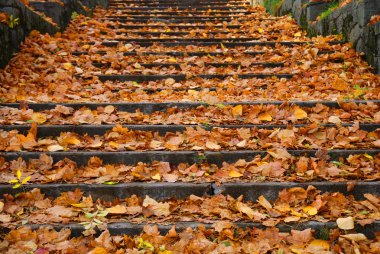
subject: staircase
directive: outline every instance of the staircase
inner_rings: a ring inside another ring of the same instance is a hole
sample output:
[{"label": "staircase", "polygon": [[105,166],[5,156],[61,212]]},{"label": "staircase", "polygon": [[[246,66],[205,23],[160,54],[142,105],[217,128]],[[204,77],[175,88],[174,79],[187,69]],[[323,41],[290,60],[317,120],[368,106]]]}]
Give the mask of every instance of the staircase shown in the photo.
[{"label": "staircase", "polygon": [[[156,225],[160,234],[171,234],[173,225],[178,232],[193,228],[207,234],[225,233],[231,228],[237,228],[224,247],[229,248],[256,228],[268,230],[264,234],[278,235],[277,229],[295,238],[296,229],[306,236],[311,228],[314,232],[316,249],[305,251],[306,242],[296,248],[289,241],[282,247],[256,249],[257,253],[326,253],[346,241],[359,250],[377,253],[369,247],[379,233],[380,119],[379,80],[343,42],[335,38],[308,39],[289,17],[272,17],[259,7],[251,7],[246,0],[110,0],[108,10],[96,10],[94,17],[75,20],[57,42],[58,48],[54,56],[60,69],[48,85],[35,79],[33,85],[17,90],[17,97],[2,91],[0,144],[2,173],[0,189],[5,217],[1,217],[3,234],[23,225],[30,226],[33,231],[50,225],[56,230],[71,229],[71,236],[98,234],[107,228],[112,236],[146,234],[152,236],[147,225]],[[369,239],[362,242],[342,237],[334,242],[329,236],[340,226],[341,234],[362,233]],[[171,253],[158,249],[153,241],[143,239],[134,247],[146,253]],[[0,78],[5,84],[4,88],[14,92],[15,82],[3,73]],[[38,192],[51,199],[47,209],[41,201],[36,205]],[[8,72],[18,78],[16,62],[11,62]],[[354,222],[354,227],[337,225],[337,221]],[[174,253],[197,253],[188,249],[181,251],[177,248]],[[200,253],[211,253],[210,249],[200,246]],[[214,249],[214,253],[236,253],[223,250]],[[24,209],[14,208],[14,215],[10,207],[16,204]],[[31,54],[27,47],[19,54]],[[44,78],[51,74],[41,69]],[[247,248],[239,253],[254,253]],[[101,245],[109,253],[116,252]],[[42,54],[36,61],[44,61]]]}]

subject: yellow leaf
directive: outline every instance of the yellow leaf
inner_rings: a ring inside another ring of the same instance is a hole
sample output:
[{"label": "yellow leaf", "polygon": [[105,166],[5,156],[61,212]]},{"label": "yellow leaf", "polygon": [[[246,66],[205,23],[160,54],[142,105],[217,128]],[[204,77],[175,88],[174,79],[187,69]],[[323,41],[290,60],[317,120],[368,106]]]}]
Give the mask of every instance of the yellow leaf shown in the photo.
[{"label": "yellow leaf", "polygon": [[367,154],[364,154],[365,157],[371,160],[374,160],[373,156],[370,155],[366,153]]},{"label": "yellow leaf", "polygon": [[349,230],[354,229],[354,221],[353,217],[349,216],[350,217],[342,218],[338,218],[336,221],[337,224],[339,228],[345,230]]},{"label": "yellow leaf", "polygon": [[30,180],[31,176],[26,176],[28,177],[25,177],[21,183],[21,184],[25,184],[26,183]]},{"label": "yellow leaf", "polygon": [[262,28],[259,28],[258,31],[261,35],[264,31]]},{"label": "yellow leaf", "polygon": [[272,116],[267,112],[260,114],[258,117],[259,120],[262,121],[272,121]]},{"label": "yellow leaf", "polygon": [[161,175],[158,173],[154,174],[156,175],[151,176],[152,179],[160,181],[161,179]]},{"label": "yellow leaf", "polygon": [[127,213],[127,208],[125,206],[119,205],[117,205],[106,209],[107,212],[111,214],[123,214]]},{"label": "yellow leaf", "polygon": [[233,58],[232,57],[228,57],[224,60],[227,62],[232,62],[233,60]]},{"label": "yellow leaf", "polygon": [[33,113],[31,118],[33,121],[34,122],[35,122],[39,124],[45,123],[46,121],[47,120],[45,115],[40,113]]},{"label": "yellow leaf", "polygon": [[303,214],[296,211],[292,209],[291,210],[291,215],[298,217],[304,217]]},{"label": "yellow leaf", "polygon": [[63,66],[66,70],[68,70],[74,67],[73,66],[71,63],[64,63]]},{"label": "yellow leaf", "polygon": [[81,143],[82,142],[78,139],[74,137],[66,137],[68,138],[64,138],[60,143],[63,145],[77,145]]},{"label": "yellow leaf", "polygon": [[270,202],[262,195],[258,198],[258,203],[264,207],[265,208],[269,210],[270,209],[272,209],[272,206]]},{"label": "yellow leaf", "polygon": [[21,170],[17,170],[16,175],[18,180],[19,178],[19,181],[22,175]]},{"label": "yellow leaf", "polygon": [[303,207],[303,212],[309,214],[307,215],[311,215],[312,216],[317,214],[318,212],[318,211],[315,207],[311,206],[305,206],[307,207]]},{"label": "yellow leaf", "polygon": [[231,170],[229,173],[229,176],[235,178],[239,178],[240,177],[244,175],[239,172],[235,170]]},{"label": "yellow leaf", "polygon": [[11,188],[15,189],[19,188],[21,185],[21,183],[18,183],[16,184]]},{"label": "yellow leaf", "polygon": [[109,141],[109,146],[113,148],[118,149],[120,146],[120,144],[116,142],[112,141],[110,143]]},{"label": "yellow leaf", "polygon": [[296,248],[291,248],[291,252],[297,254],[303,254],[304,252],[304,250]]},{"label": "yellow leaf", "polygon": [[96,248],[91,251],[87,253],[89,254],[108,254],[108,252],[105,248],[101,247],[95,247]]},{"label": "yellow leaf", "polygon": [[232,115],[235,117],[242,116],[243,112],[243,108],[242,105],[238,105],[232,108]]},{"label": "yellow leaf", "polygon": [[324,250],[328,250],[330,249],[330,245],[328,241],[319,239],[315,239],[308,245],[314,247],[323,248]]},{"label": "yellow leaf", "polygon": [[294,116],[299,120],[306,118],[308,115],[305,111],[298,107],[297,107],[294,112]]},{"label": "yellow leaf", "polygon": [[71,204],[71,206],[79,208],[83,208],[87,206],[86,205],[82,203],[75,203]]},{"label": "yellow leaf", "polygon": [[148,249],[152,251],[154,251],[154,246],[150,243],[147,241],[145,241],[141,238],[139,238],[138,241],[138,245],[137,247],[139,250],[144,249]]},{"label": "yellow leaf", "polygon": [[174,58],[169,58],[168,61],[170,63],[175,63],[178,61]]},{"label": "yellow leaf", "polygon": [[11,180],[9,180],[10,185],[11,184],[14,184],[19,182],[19,180],[15,179]]},{"label": "yellow leaf", "polygon": [[294,37],[301,37],[302,35],[302,33],[300,32],[298,32],[294,34]]}]

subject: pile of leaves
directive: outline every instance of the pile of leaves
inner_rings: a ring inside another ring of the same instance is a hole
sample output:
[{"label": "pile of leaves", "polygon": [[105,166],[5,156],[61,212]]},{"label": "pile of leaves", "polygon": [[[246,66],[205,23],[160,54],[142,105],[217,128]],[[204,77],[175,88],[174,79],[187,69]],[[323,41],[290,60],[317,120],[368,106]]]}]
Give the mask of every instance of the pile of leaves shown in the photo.
[{"label": "pile of leaves", "polygon": [[194,151],[209,150],[217,151],[224,150],[258,150],[275,148],[298,149],[368,149],[380,147],[380,135],[379,130],[369,131],[361,130],[358,124],[351,127],[326,127],[313,124],[298,128],[290,126],[286,129],[238,128],[214,128],[210,130],[206,130],[200,127],[194,128],[188,127],[182,132],[173,132],[167,131],[164,135],[154,131],[133,130],[117,125],[102,135],[82,135],[71,132],[62,132],[59,136],[51,137],[37,138],[37,126],[34,122],[27,135],[19,134],[17,130],[5,131],[0,129],[0,151],[46,151],[93,150],[114,151],[137,150],[141,151],[152,150],[169,150],[173,151],[184,150],[190,150]]},{"label": "pile of leaves", "polygon": [[139,108],[134,112],[123,111],[112,105],[100,106],[93,110],[85,106],[77,109],[68,106],[58,105],[53,109],[49,109],[37,111],[28,108],[27,104],[23,105],[21,109],[8,107],[0,107],[0,124],[28,124],[34,122],[38,124],[151,124],[183,124],[188,125],[192,124],[215,125],[240,124],[261,124],[265,123],[278,124],[301,124],[310,123],[329,124],[352,123],[358,121],[362,123],[380,123],[380,116],[379,105],[369,101],[365,104],[347,103],[341,102],[339,108],[329,107],[321,104],[317,104],[313,107],[302,107],[285,103],[281,105],[227,105],[221,104],[179,108],[175,107],[169,107],[163,111],[157,111],[146,113],[142,113]]},{"label": "pile of leaves", "polygon": [[3,227],[11,227],[20,223],[45,224],[66,223],[80,223],[86,226],[90,233],[94,233],[95,226],[106,223],[128,221],[130,223],[141,223],[145,222],[167,224],[181,222],[192,222],[213,223],[220,220],[235,222],[259,222],[266,226],[272,227],[280,223],[315,221],[323,222],[336,221],[342,229],[350,230],[354,228],[354,221],[364,226],[380,219],[380,198],[371,194],[364,194],[365,199],[360,201],[351,196],[345,196],[339,192],[333,193],[323,193],[312,186],[305,189],[298,187],[282,190],[274,202],[268,201],[264,196],[260,196],[256,202],[247,201],[241,196],[236,199],[230,196],[220,195],[202,197],[191,195],[184,200],[172,198],[167,200],[158,201],[148,196],[143,198],[134,195],[121,199],[115,198],[111,201],[99,199],[93,200],[91,196],[86,196],[78,189],[72,192],[64,192],[57,198],[47,198],[37,189],[14,196],[6,194],[1,201],[2,210],[0,216],[0,220]]},{"label": "pile of leaves", "polygon": [[78,253],[100,254],[111,253],[119,254],[128,253],[154,253],[163,254],[186,253],[245,253],[249,254],[259,252],[264,253],[268,252],[283,253],[363,253],[374,254],[380,251],[379,244],[380,238],[369,240],[362,234],[333,230],[325,234],[325,239],[318,239],[316,234],[310,229],[301,231],[293,230],[289,233],[281,233],[275,228],[262,230],[255,228],[236,228],[229,223],[220,223],[209,229],[201,225],[196,229],[189,228],[181,232],[177,232],[174,226],[166,235],[161,235],[156,226],[144,226],[143,232],[139,235],[132,236],[128,235],[111,236],[110,231],[105,231],[98,237],[91,236],[71,238],[69,228],[58,231],[48,227],[43,227],[35,230],[25,227],[13,230],[2,238],[0,245],[0,251],[6,254],[18,252],[31,252],[45,254],[50,252],[71,254]]},{"label": "pile of leaves", "polygon": [[252,161],[241,159],[231,163],[223,162],[219,165],[208,163],[205,156],[200,154],[196,157],[197,163],[185,163],[173,164],[163,161],[155,161],[151,163],[140,162],[133,165],[104,163],[99,157],[91,157],[87,165],[79,166],[73,161],[67,158],[53,163],[53,157],[42,153],[39,159],[32,159],[25,161],[21,158],[9,162],[0,156],[0,182],[5,184],[16,178],[19,171],[23,178],[29,177],[28,183],[45,183],[65,181],[71,183],[97,183],[112,184],[143,181],[148,182],[214,182],[219,183],[240,181],[241,182],[284,181],[302,182],[315,180],[350,181],[352,185],[358,180],[374,181],[380,179],[380,155],[358,154],[335,160],[329,159],[325,152],[318,151],[316,157],[292,156],[284,149],[269,150],[267,155],[256,155]]}]

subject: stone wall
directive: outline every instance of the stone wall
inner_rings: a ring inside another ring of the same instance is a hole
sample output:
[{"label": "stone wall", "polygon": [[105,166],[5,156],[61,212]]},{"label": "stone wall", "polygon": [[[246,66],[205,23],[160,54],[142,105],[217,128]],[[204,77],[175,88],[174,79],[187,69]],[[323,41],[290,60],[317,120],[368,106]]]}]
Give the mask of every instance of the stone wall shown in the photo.
[{"label": "stone wall", "polygon": [[63,4],[56,2],[45,2],[31,1],[29,2],[32,8],[37,11],[43,13],[48,17],[49,17],[57,24],[61,31],[63,31],[69,23],[71,19],[71,13],[75,12],[83,14],[86,14],[84,7],[79,0],[61,0]]},{"label": "stone wall", "polygon": [[5,12],[14,17],[19,19],[19,24],[12,28],[5,24],[0,23],[0,68],[4,68],[12,57],[14,53],[18,51],[21,44],[30,31],[37,30],[42,33],[54,34],[64,29],[70,21],[72,12],[85,13],[84,5],[92,8],[98,5],[104,6],[108,6],[108,0],[83,0],[83,4],[78,0],[63,0],[64,6],[54,3],[48,2],[32,3],[32,5],[36,4],[38,8],[35,8],[44,13],[53,20],[56,24],[50,22],[33,10],[22,3],[18,0],[0,0],[0,12]]},{"label": "stone wall", "polygon": [[317,19],[319,15],[330,7],[331,3],[312,3],[308,0],[284,0],[281,6],[275,14],[280,15],[291,14],[303,29],[307,30],[310,36],[320,35],[341,34],[345,40],[350,41],[358,52],[362,52],[366,53],[366,60],[374,67],[376,72],[380,74],[379,62],[380,48],[380,43],[378,31],[378,24],[370,26],[367,25],[373,15],[380,14],[380,1],[374,0],[354,0],[350,3],[333,11],[323,19]]},{"label": "stone wall", "polygon": [[0,3],[0,11],[8,13],[9,15],[13,15],[15,18],[19,18],[19,24],[12,28],[5,24],[0,23],[0,68],[4,67],[15,52],[19,50],[19,45],[23,42],[28,33],[33,30],[37,30],[43,33],[47,33],[52,34],[58,32],[58,28],[54,24],[50,23],[29,8],[24,5],[18,0],[2,0]]}]

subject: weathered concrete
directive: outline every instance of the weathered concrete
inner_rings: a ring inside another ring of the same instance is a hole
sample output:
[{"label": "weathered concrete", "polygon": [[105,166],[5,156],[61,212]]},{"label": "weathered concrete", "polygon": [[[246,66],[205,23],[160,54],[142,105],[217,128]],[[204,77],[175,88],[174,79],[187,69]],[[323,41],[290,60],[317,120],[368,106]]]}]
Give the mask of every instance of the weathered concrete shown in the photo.
[{"label": "weathered concrete", "polygon": [[313,4],[308,0],[285,0],[277,12],[278,15],[285,15],[291,13],[297,22],[303,29],[307,30],[310,36],[322,35],[341,34],[345,40],[350,41],[358,52],[362,52],[366,53],[366,58],[369,64],[373,66],[378,74],[380,74],[380,70],[378,61],[380,42],[378,35],[375,35],[376,25],[372,28],[367,25],[373,15],[380,14],[380,1],[368,0],[354,0],[350,3],[342,7],[335,10],[325,18],[322,19],[315,17],[329,8],[330,4],[319,4],[317,9],[317,4]]}]

